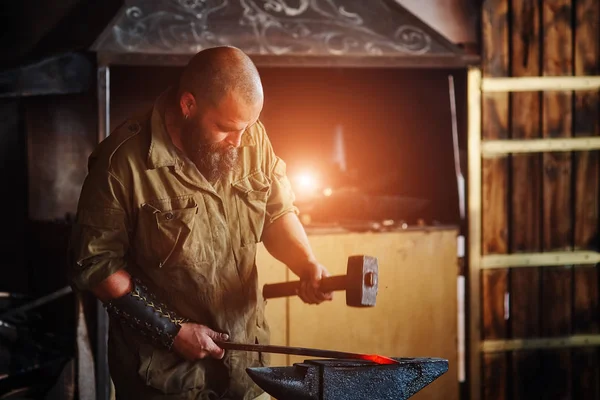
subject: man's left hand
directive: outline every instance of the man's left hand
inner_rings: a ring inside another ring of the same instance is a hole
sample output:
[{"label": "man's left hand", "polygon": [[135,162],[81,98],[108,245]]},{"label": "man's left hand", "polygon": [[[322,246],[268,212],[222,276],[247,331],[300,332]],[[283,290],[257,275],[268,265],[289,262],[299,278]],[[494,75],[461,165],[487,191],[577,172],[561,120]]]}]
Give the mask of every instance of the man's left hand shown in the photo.
[{"label": "man's left hand", "polygon": [[321,281],[324,278],[330,276],[326,268],[317,262],[308,262],[302,269],[304,272],[299,289],[297,292],[298,296],[307,304],[319,304],[323,302],[332,300],[333,296],[333,292],[323,292],[319,289]]}]

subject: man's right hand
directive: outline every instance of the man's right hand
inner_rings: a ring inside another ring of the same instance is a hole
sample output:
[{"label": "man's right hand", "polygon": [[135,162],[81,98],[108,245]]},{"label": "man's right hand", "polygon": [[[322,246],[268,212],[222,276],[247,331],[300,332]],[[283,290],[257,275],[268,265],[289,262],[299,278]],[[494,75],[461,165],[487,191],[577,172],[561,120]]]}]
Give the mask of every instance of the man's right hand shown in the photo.
[{"label": "man's right hand", "polygon": [[228,335],[224,333],[219,333],[214,331],[206,326],[193,323],[183,323],[177,335],[174,340],[173,349],[179,355],[188,360],[192,361],[204,358],[209,355],[214,358],[218,359],[222,359],[225,351],[216,345],[214,340],[219,340],[224,341],[229,339]]}]

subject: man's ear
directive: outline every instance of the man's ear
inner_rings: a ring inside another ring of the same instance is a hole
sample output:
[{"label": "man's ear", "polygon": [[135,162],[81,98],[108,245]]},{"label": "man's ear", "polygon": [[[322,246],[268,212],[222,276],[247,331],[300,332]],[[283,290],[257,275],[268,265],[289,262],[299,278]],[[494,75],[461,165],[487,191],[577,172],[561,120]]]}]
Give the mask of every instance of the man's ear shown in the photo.
[{"label": "man's ear", "polygon": [[181,95],[179,104],[181,109],[182,115],[185,119],[192,117],[196,111],[196,102],[194,96],[189,92],[185,92]]}]

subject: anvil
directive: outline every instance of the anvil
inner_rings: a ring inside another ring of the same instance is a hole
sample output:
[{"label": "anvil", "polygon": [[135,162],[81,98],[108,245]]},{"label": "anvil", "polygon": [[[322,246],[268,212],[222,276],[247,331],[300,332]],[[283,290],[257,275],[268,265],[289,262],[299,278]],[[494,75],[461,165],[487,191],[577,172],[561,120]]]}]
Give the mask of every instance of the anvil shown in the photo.
[{"label": "anvil", "polygon": [[276,399],[289,400],[401,400],[409,398],[432,382],[448,370],[448,361],[440,358],[394,358],[399,363],[381,365],[370,361],[330,359],[314,359],[283,367],[262,367],[248,368],[247,372],[256,384]]}]

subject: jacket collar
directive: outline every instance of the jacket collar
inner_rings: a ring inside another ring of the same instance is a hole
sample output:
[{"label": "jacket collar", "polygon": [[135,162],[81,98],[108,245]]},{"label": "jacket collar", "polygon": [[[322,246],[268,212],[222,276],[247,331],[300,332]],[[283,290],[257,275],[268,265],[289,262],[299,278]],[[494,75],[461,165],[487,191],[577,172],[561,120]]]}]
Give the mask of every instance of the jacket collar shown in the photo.
[{"label": "jacket collar", "polygon": [[171,93],[171,88],[169,88],[158,97],[155,102],[151,113],[150,122],[151,137],[148,158],[148,167],[152,169],[176,165],[178,157],[176,148],[168,134],[164,120],[164,115],[166,102]]}]

